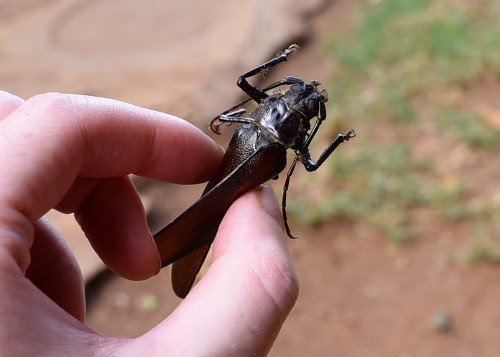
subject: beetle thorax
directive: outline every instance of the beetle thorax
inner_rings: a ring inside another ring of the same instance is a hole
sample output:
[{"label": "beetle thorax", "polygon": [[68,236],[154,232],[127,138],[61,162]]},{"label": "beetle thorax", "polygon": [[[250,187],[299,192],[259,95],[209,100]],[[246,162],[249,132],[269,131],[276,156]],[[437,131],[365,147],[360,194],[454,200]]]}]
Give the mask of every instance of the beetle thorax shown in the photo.
[{"label": "beetle thorax", "polygon": [[259,106],[251,115],[255,119],[256,123],[261,129],[264,135],[271,137],[285,146],[285,147],[294,149],[302,146],[310,126],[309,122],[310,118],[303,111],[298,103],[289,103],[281,92],[277,92],[264,100]]}]

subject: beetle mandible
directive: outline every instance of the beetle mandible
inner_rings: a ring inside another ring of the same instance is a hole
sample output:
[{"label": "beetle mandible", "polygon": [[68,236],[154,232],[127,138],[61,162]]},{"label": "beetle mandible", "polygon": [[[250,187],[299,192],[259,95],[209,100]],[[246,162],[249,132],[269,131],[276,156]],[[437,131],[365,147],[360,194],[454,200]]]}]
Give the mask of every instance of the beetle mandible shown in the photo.
[{"label": "beetle mandible", "polygon": [[[316,161],[312,160],[309,150],[310,145],[326,116],[325,104],[328,99],[327,91],[319,88],[320,82],[314,80],[307,82],[297,77],[288,76],[261,89],[251,85],[246,79],[267,71],[278,64],[287,60],[289,55],[298,50],[298,46],[293,44],[263,64],[238,77],[237,85],[249,96],[215,118],[210,123],[210,128],[218,135],[222,124],[240,123],[244,124],[235,131],[224,156],[222,164],[216,174],[208,183],[200,199],[172,222],[154,235],[161,258],[163,267],[173,263],[172,272],[172,284],[175,292],[181,299],[187,295],[205,259],[220,223],[231,204],[242,194],[277,176],[286,166],[286,150],[293,149],[295,157],[288,171],[283,190],[282,210],[285,228],[288,235],[293,238],[287,222],[286,209],[286,194],[292,174],[297,163],[301,162],[307,171],[316,171],[341,143],[355,137],[355,132],[351,129],[337,136],[320,155]],[[247,112],[242,106],[252,100],[258,104],[257,108],[247,116],[242,116]],[[266,92],[281,86],[290,86],[283,94],[279,89],[270,95]],[[312,128],[310,122],[314,117],[316,120]]]}]

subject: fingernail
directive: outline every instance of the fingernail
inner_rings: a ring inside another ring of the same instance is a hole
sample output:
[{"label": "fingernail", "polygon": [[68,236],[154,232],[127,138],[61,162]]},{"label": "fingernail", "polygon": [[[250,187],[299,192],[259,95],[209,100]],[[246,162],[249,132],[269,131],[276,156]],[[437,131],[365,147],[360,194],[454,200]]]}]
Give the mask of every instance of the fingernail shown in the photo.
[{"label": "fingernail", "polygon": [[265,211],[275,220],[281,225],[282,223],[282,218],[281,213],[276,196],[271,186],[267,184],[265,184],[260,187],[259,198],[260,204],[264,211]]},{"label": "fingernail", "polygon": [[259,195],[259,199],[261,207],[276,224],[276,228],[281,232],[278,241],[282,251],[288,254],[288,249],[287,245],[285,241],[285,235],[284,224],[281,209],[273,189],[269,184],[265,184],[260,187]]}]

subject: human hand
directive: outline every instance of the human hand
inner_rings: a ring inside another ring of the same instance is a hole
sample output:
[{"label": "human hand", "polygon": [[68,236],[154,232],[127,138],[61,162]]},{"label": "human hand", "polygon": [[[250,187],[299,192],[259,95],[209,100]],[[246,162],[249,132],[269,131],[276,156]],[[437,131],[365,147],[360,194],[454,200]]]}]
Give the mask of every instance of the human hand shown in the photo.
[{"label": "human hand", "polygon": [[128,279],[146,279],[160,270],[160,259],[145,220],[144,211],[138,196],[127,175],[131,173],[175,183],[193,183],[208,180],[222,159],[221,149],[203,133],[180,119],[112,100],[74,95],[44,94],[25,101],[0,90],[0,278],[0,350],[8,355],[84,355],[102,353],[141,355],[263,355],[269,350],[298,293],[297,281],[285,246],[279,209],[271,189],[263,187],[246,194],[236,201],[226,214],[214,243],[213,262],[206,274],[174,312],[161,323],[143,336],[130,340],[102,337],[84,325],[84,293],[81,273],[69,249],[43,216],[51,207],[67,213],[73,213],[96,251],[112,270]]}]

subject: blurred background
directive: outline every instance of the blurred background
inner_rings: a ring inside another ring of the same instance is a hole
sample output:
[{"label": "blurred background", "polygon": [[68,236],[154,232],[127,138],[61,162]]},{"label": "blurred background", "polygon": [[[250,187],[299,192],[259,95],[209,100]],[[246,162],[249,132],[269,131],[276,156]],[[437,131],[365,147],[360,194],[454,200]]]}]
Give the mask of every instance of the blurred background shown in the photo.
[{"label": "blurred background", "polygon": [[[356,128],[358,138],[340,147],[318,172],[310,174],[299,168],[291,181],[288,209],[292,231],[301,238],[288,243],[301,285],[300,297],[271,352],[272,356],[336,355],[341,356],[496,356],[500,347],[500,174],[500,3],[494,0],[394,0],[234,1],[86,0],[0,0],[0,88],[25,98],[48,91],[71,92],[109,97],[177,115],[205,130],[211,118],[236,103],[243,96],[235,84],[236,78],[294,42],[302,49],[260,81],[267,83],[288,75],[320,80],[329,93],[328,119],[314,143],[313,152],[320,153],[338,132]],[[103,335],[131,337],[140,335],[166,317],[180,302],[171,291],[168,267],[158,276],[145,282],[128,282],[109,273],[92,251],[72,217],[52,212],[48,214],[75,250],[88,286],[88,325]],[[170,221],[197,199],[204,186],[181,187],[134,177],[154,231]],[[224,145],[231,135],[231,128],[217,141]],[[281,195],[282,180],[274,183],[277,194]]]}]

